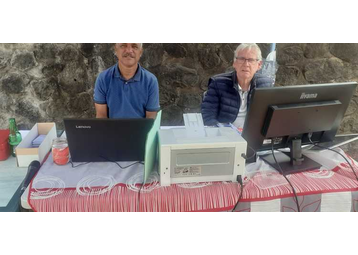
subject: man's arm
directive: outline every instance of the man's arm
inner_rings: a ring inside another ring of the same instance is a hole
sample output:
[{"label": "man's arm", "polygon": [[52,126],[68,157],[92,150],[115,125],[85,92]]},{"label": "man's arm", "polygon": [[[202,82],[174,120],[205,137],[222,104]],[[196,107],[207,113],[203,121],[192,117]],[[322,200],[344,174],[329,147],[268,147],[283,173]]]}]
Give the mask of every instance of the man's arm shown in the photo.
[{"label": "man's arm", "polygon": [[94,99],[96,114],[96,118],[109,118],[108,113],[107,98],[106,100],[107,94],[107,87],[102,76],[102,74],[101,74],[97,77],[95,85],[94,94],[94,96],[93,94]]},{"label": "man's arm", "polygon": [[215,126],[219,123],[217,119],[219,108],[219,100],[220,102],[219,96],[217,93],[215,80],[211,78],[209,81],[208,90],[204,95],[203,101],[201,105],[201,110],[204,123],[204,125],[211,126]]},{"label": "man's arm", "polygon": [[152,112],[146,111],[146,118],[148,118],[155,119],[157,115],[157,112]]},{"label": "man's arm", "polygon": [[96,118],[108,118],[108,115],[107,104],[99,104],[95,103],[96,114]]},{"label": "man's arm", "polygon": [[146,118],[156,119],[157,113],[160,109],[159,98],[159,87],[158,82],[156,77],[154,77],[150,82],[148,85],[149,87],[148,101],[145,108],[146,108]]}]

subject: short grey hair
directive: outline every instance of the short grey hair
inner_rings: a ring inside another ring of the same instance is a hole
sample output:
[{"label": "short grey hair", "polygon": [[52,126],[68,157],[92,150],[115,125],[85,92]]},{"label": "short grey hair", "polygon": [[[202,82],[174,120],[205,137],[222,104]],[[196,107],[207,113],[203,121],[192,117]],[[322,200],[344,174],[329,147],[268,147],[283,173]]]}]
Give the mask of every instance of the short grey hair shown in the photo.
[{"label": "short grey hair", "polygon": [[234,61],[237,56],[238,52],[242,51],[243,50],[250,50],[255,49],[255,50],[257,54],[257,59],[261,61],[262,59],[261,49],[259,47],[256,43],[241,43],[236,49],[234,55]]},{"label": "short grey hair", "polygon": [[[143,48],[143,43],[139,43],[140,48]],[[114,46],[118,45],[116,44],[118,43],[114,43]]]}]

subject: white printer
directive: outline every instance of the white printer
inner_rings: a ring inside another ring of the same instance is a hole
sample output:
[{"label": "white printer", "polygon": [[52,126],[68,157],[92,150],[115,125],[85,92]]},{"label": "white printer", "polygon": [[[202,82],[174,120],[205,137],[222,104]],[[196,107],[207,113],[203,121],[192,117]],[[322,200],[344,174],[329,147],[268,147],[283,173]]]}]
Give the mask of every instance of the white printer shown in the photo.
[{"label": "white printer", "polygon": [[230,127],[204,127],[201,114],[193,113],[195,114],[184,114],[185,127],[177,127],[159,130],[159,163],[160,185],[167,186],[177,183],[205,182],[210,181],[236,181],[238,175],[243,175],[245,168],[245,159],[241,156],[246,153],[247,143],[238,132]]}]

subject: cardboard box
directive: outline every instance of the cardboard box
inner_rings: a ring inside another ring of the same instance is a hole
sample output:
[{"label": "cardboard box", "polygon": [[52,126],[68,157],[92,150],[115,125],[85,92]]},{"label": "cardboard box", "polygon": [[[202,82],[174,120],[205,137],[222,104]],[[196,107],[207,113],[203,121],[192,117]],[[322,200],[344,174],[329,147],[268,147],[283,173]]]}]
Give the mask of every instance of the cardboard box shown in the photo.
[{"label": "cardboard box", "polygon": [[[34,160],[38,160],[41,164],[52,147],[52,142],[57,136],[56,123],[37,123],[22,141],[16,148],[16,152],[17,164],[18,167],[27,167]],[[45,139],[38,148],[32,148],[32,142],[38,135],[46,135]]]}]

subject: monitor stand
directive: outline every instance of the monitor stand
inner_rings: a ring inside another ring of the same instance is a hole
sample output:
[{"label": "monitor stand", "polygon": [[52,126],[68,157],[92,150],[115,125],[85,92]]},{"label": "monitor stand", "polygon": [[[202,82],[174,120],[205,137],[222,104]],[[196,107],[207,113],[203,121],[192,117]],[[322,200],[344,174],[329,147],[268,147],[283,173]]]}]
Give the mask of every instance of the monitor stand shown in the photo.
[{"label": "monitor stand", "polygon": [[[291,158],[289,153],[281,152],[275,152],[275,155],[276,159],[280,166],[282,170],[284,175],[292,174],[305,171],[314,170],[319,170],[322,165],[311,159],[305,156],[302,156],[303,158],[301,165],[293,165],[291,162]],[[272,154],[267,154],[269,155],[261,155],[260,158],[261,158],[267,163],[280,172],[281,172],[279,166],[277,166]]]},{"label": "monitor stand", "polygon": [[302,148],[301,150],[302,141],[300,138],[296,138],[290,141],[290,153],[282,152],[275,152],[275,157],[279,165],[277,165],[275,160],[272,154],[269,154],[260,156],[263,160],[269,164],[281,173],[281,168],[284,175],[296,173],[305,171],[314,170],[319,170],[322,165],[315,161],[303,155],[302,154]]}]

